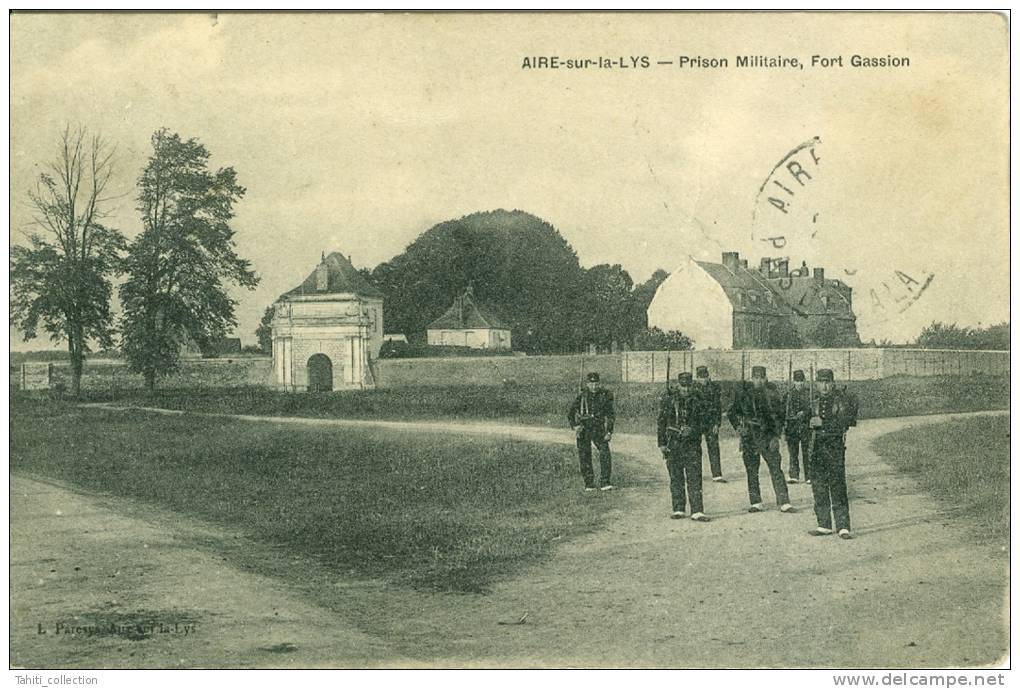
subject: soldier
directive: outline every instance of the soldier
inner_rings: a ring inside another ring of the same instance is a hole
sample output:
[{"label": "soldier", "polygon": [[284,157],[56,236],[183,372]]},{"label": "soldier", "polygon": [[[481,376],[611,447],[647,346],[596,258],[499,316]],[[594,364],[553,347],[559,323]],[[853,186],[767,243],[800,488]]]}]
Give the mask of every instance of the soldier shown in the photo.
[{"label": "soldier", "polygon": [[796,512],[789,500],[789,495],[781,465],[779,449],[779,437],[783,426],[782,405],[774,385],[767,382],[765,366],[753,366],[751,377],[751,387],[743,386],[736,396],[727,413],[728,419],[740,435],[741,452],[746,471],[750,504],[749,512],[763,512],[765,508],[761,499],[759,480],[760,457],[764,458],[770,474],[780,511],[784,513]]},{"label": "soldier", "polygon": [[698,366],[696,370],[697,389],[702,408],[704,419],[702,434],[704,438],[708,453],[713,482],[726,483],[722,475],[719,442],[719,429],[722,417],[722,407],[720,386],[710,379],[709,371],[707,366]]},{"label": "soldier", "polygon": [[793,374],[793,385],[785,394],[783,404],[785,415],[784,433],[789,453],[789,483],[794,484],[800,481],[800,457],[803,457],[804,479],[810,484],[809,458],[808,460],[810,434],[808,425],[811,414],[810,394],[805,382],[805,376],[803,370],[795,370]]},{"label": "soldier", "polygon": [[600,466],[600,482],[602,491],[612,490],[611,477],[611,453],[609,445],[612,436],[615,418],[613,393],[600,385],[599,373],[592,372],[587,375],[586,383],[575,399],[568,412],[568,420],[571,427],[575,432],[581,470],[586,492],[594,492],[595,488],[591,445],[598,447]]},{"label": "soldier", "polygon": [[833,372],[829,369],[818,369],[816,376],[819,386],[819,394],[814,403],[809,424],[811,431],[811,447],[810,458],[814,506],[818,527],[810,531],[811,535],[821,536],[833,534],[833,519],[840,538],[851,539],[849,506],[845,470],[845,435],[849,427],[856,426],[857,400],[848,392],[835,389]]},{"label": "soldier", "polygon": [[665,395],[661,401],[657,422],[658,447],[665,460],[670,479],[673,519],[682,519],[688,498],[690,503],[691,519],[700,522],[706,522],[710,519],[703,513],[701,437],[703,431],[704,415],[699,397],[693,392],[691,373],[683,372],[678,375],[678,387]]}]

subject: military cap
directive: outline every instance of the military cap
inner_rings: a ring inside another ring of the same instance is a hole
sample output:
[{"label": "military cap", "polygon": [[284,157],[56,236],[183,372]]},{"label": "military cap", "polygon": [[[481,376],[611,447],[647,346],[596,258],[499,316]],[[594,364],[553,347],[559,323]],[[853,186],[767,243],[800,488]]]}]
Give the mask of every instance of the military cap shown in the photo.
[{"label": "military cap", "polygon": [[819,382],[834,382],[834,375],[832,369],[818,369],[816,373],[816,380]]},{"label": "military cap", "polygon": [[600,375],[596,372],[591,372],[587,374],[587,382],[600,382]]},{"label": "military cap", "polygon": [[766,368],[763,366],[753,366],[751,372],[751,378],[766,378]]},{"label": "military cap", "polygon": [[794,370],[793,373],[793,381],[805,381],[805,375],[803,370]]},{"label": "military cap", "polygon": [[691,373],[687,372],[682,372],[677,375],[678,384],[682,386],[690,386],[692,383],[692,377]]},{"label": "military cap", "polygon": [[709,378],[709,371],[707,366],[698,366],[696,369],[696,374],[698,378]]}]

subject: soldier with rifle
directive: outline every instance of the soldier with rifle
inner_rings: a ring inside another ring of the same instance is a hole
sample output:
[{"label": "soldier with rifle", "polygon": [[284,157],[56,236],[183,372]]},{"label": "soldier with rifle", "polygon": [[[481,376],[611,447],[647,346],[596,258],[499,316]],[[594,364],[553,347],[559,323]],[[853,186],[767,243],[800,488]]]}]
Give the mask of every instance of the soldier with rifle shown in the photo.
[{"label": "soldier with rifle", "polygon": [[820,368],[817,372],[819,394],[812,399],[812,414],[809,422],[810,432],[810,460],[815,513],[818,526],[808,533],[817,536],[832,535],[834,526],[841,539],[851,539],[849,505],[845,471],[845,438],[847,430],[857,423],[857,402],[853,395],[845,390],[835,390],[833,370]]},{"label": "soldier with rifle", "polygon": [[600,385],[599,373],[589,372],[585,378],[582,365],[582,385],[568,412],[568,421],[571,427],[575,431],[581,472],[584,482],[586,492],[596,491],[592,461],[592,443],[598,449],[600,468],[600,486],[602,491],[612,490],[611,476],[612,464],[610,446],[615,419],[613,392]]},{"label": "soldier with rifle", "polygon": [[701,365],[696,368],[697,391],[701,402],[704,415],[704,422],[702,428],[702,432],[708,452],[712,481],[720,483],[725,483],[722,473],[719,440],[719,429],[722,418],[722,407],[720,386],[715,382],[711,380],[708,366]]},{"label": "soldier with rifle", "polygon": [[668,391],[661,401],[657,421],[657,435],[658,447],[665,460],[670,479],[670,489],[672,504],[672,519],[682,519],[685,515],[684,511],[689,501],[691,520],[699,522],[711,521],[704,513],[702,491],[702,472],[701,439],[704,417],[700,399],[692,390],[692,375],[688,372],[683,372],[678,375],[676,388]]},{"label": "soldier with rifle", "polygon": [[777,391],[767,380],[765,366],[752,366],[751,386],[740,388],[727,413],[728,420],[739,434],[743,462],[746,470],[750,505],[749,512],[764,512],[765,508],[761,498],[759,479],[760,458],[764,459],[770,474],[780,512],[789,513],[796,511],[790,503],[788,490],[782,469],[779,448],[779,439],[783,426],[783,407]]},{"label": "soldier with rifle", "polygon": [[808,425],[811,414],[811,393],[807,386],[803,370],[794,370],[792,374],[792,384],[785,394],[783,402],[785,417],[784,433],[789,455],[789,483],[794,484],[800,481],[800,459],[803,458],[804,478],[810,484],[809,455],[809,442],[810,434]]}]

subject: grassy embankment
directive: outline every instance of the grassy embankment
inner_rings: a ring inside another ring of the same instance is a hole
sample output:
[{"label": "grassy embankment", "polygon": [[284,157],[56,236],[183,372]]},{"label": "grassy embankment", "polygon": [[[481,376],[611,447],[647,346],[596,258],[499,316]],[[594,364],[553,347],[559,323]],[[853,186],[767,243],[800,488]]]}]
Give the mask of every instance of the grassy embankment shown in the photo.
[{"label": "grassy embankment", "polygon": [[[283,393],[260,387],[207,389],[161,390],[151,397],[143,391],[123,391],[116,395],[97,393],[91,399],[193,411],[241,414],[297,416],[324,418],[375,418],[380,419],[490,421],[566,428],[566,410],[577,389],[573,386],[450,386],[325,393]],[[860,418],[872,418],[1009,408],[1009,380],[1006,376],[934,377],[896,377],[880,380],[851,382],[848,387],[860,399]],[[652,434],[654,430],[657,403],[664,390],[659,385],[624,384],[613,387],[616,399],[618,432]],[[723,383],[724,406],[731,399],[737,383]]]},{"label": "grassy embankment", "polygon": [[[582,496],[574,452],[570,446],[547,447],[536,443],[378,430],[278,426],[200,417],[166,417],[148,413],[79,408],[61,402],[18,395],[13,402],[11,416],[11,471],[52,478],[75,486],[150,503],[228,527],[255,542],[313,559],[330,570],[433,590],[482,591],[491,583],[547,556],[555,544],[599,528],[605,512],[613,505],[612,495]],[[626,480],[627,466],[620,466],[621,480]]]},{"label": "grassy embankment", "polygon": [[1008,415],[962,419],[938,425],[926,425],[905,429],[882,436],[872,446],[885,460],[901,471],[911,474],[948,509],[957,510],[974,521],[978,538],[1008,542],[1009,532],[1010,466],[1010,432]]}]

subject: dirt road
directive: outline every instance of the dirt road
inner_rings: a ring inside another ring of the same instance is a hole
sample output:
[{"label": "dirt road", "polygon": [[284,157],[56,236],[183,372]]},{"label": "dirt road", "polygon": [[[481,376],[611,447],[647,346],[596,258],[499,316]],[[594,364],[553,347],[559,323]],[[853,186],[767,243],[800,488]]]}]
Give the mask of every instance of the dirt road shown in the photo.
[{"label": "dirt road", "polygon": [[[495,586],[487,595],[433,594],[394,589],[377,582],[347,580],[308,564],[308,585],[301,588],[225,564],[225,549],[252,547],[239,536],[151,507],[78,492],[23,476],[12,477],[12,661],[16,666],[209,667],[357,666],[854,667],[976,666],[997,662],[1007,651],[1005,612],[1008,557],[1000,548],[974,543],[964,524],[869,450],[872,438],[909,425],[944,421],[948,415],[865,421],[850,434],[848,456],[855,541],[808,537],[806,531],[814,525],[809,485],[790,486],[799,514],[746,514],[746,486],[734,441],[723,441],[723,466],[730,483],[705,485],[709,524],[670,520],[665,471],[651,437],[620,434],[613,439],[618,462],[648,463],[663,479],[591,497],[616,502],[609,528],[560,547],[551,561]],[[560,430],[502,425],[239,417],[256,423],[366,425],[403,430],[466,433],[568,443],[573,436]],[[140,639],[122,635],[56,634],[56,625],[99,610],[112,622],[162,621],[167,629]],[[762,476],[764,496],[771,498],[771,484]]]}]

